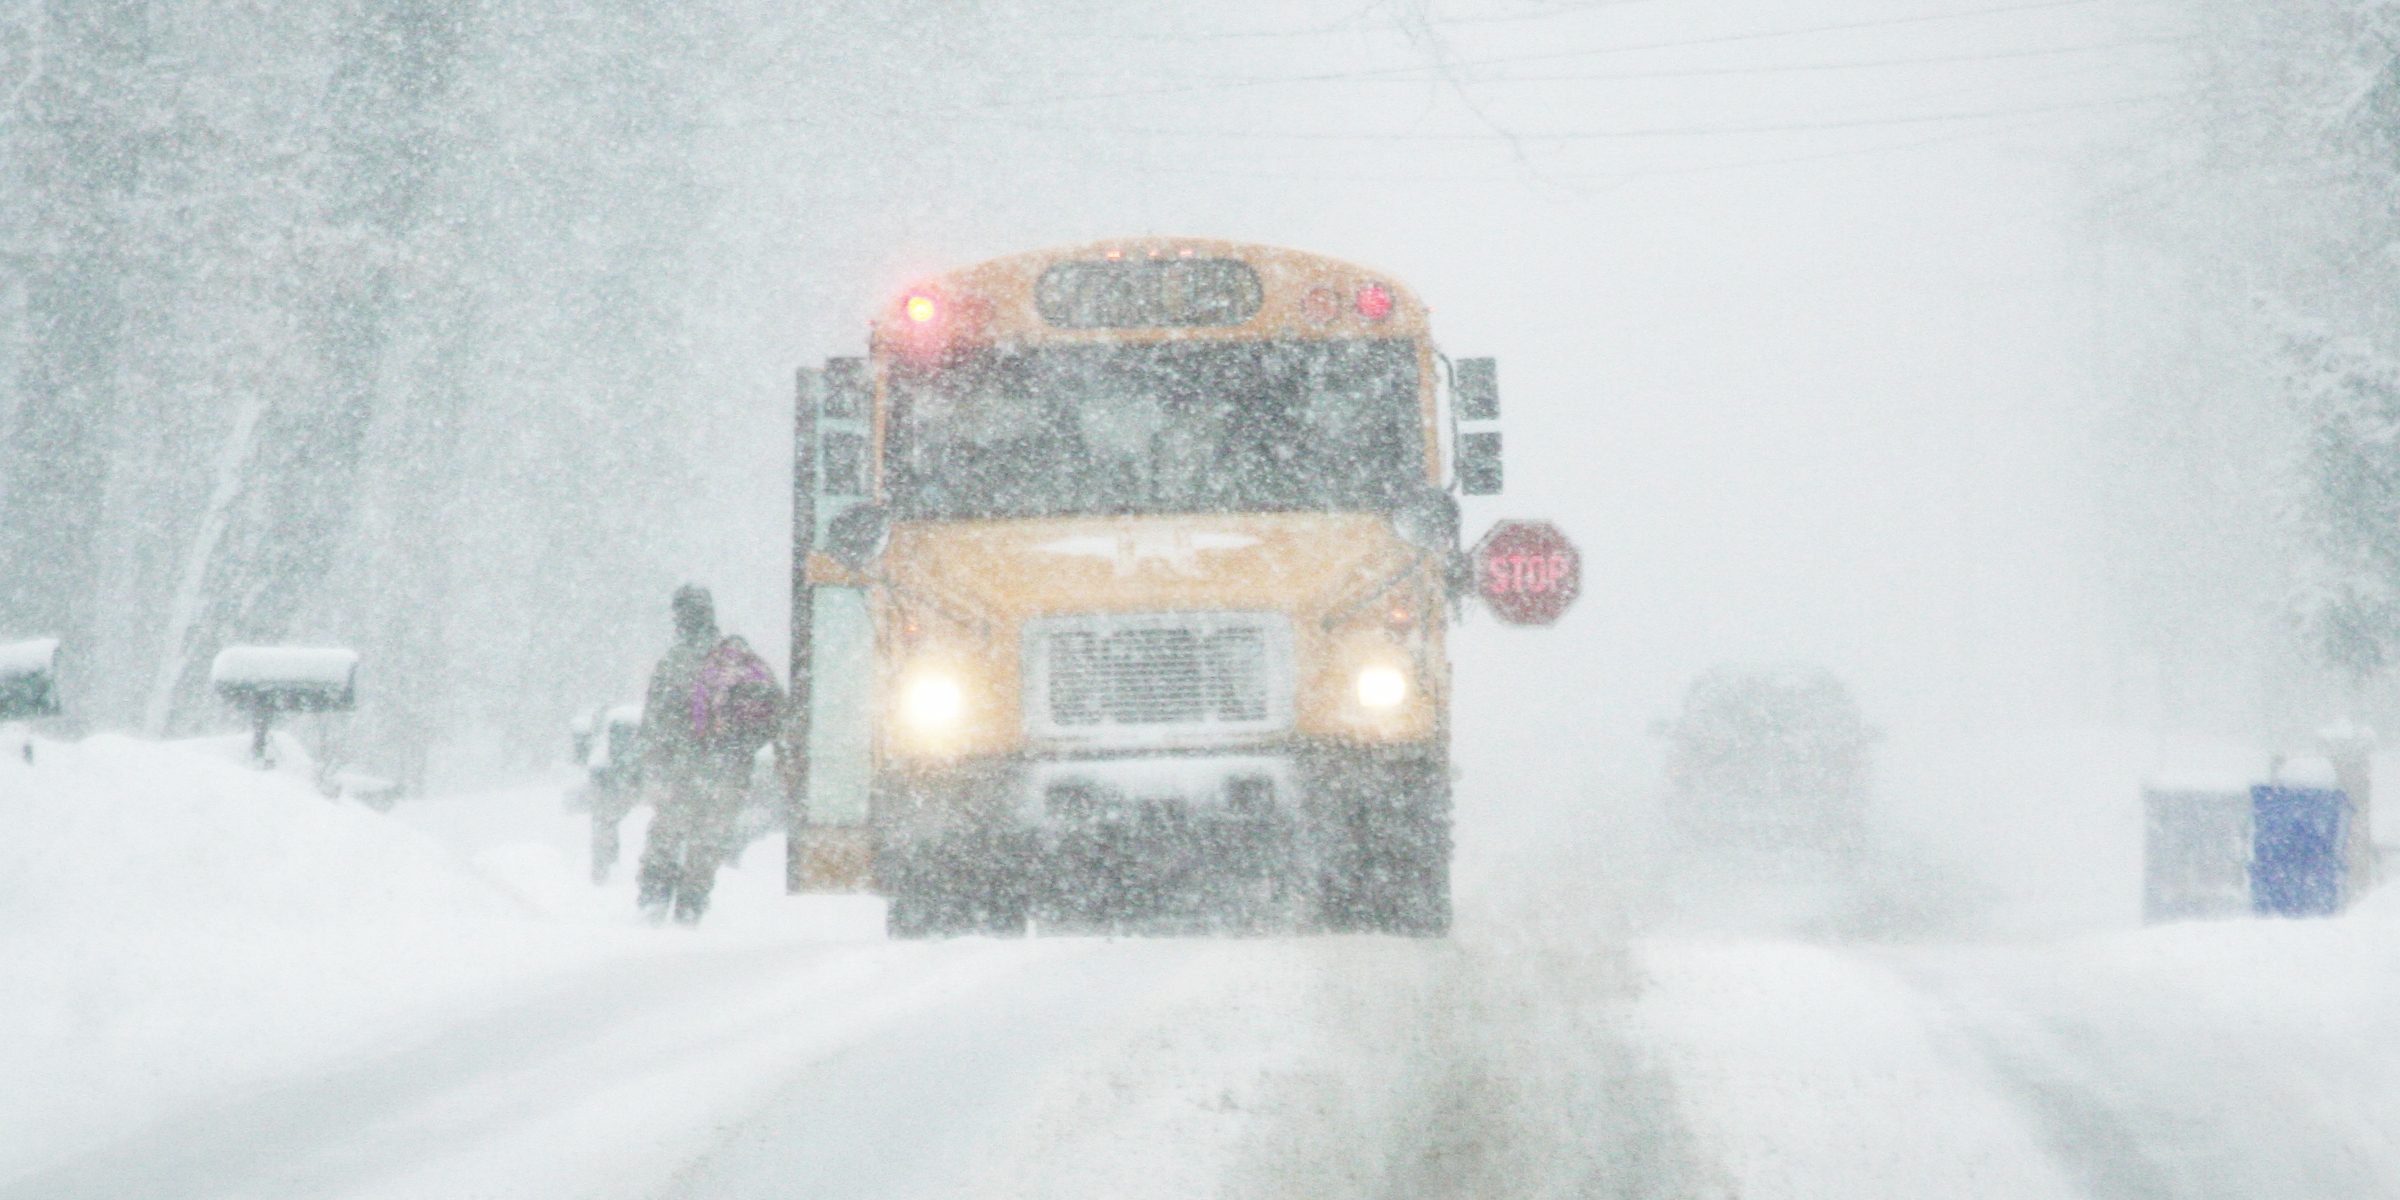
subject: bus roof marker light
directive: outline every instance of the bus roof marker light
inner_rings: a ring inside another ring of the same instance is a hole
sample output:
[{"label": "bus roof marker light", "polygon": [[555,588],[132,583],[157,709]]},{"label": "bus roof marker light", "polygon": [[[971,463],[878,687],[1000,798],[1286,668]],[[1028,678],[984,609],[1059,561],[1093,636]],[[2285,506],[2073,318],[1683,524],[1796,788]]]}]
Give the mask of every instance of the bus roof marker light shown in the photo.
[{"label": "bus roof marker light", "polygon": [[1369,321],[1382,321],[1389,317],[1394,307],[1392,295],[1386,287],[1380,284],[1371,283],[1363,286],[1357,292],[1356,303],[1357,311]]},{"label": "bus roof marker light", "polygon": [[1339,298],[1331,289],[1320,287],[1307,292],[1300,303],[1303,314],[1311,323],[1320,325],[1330,323],[1339,313]]},{"label": "bus roof marker light", "polygon": [[922,324],[932,321],[936,314],[936,306],[932,298],[922,295],[911,295],[905,300],[904,309],[907,317],[912,323]]}]

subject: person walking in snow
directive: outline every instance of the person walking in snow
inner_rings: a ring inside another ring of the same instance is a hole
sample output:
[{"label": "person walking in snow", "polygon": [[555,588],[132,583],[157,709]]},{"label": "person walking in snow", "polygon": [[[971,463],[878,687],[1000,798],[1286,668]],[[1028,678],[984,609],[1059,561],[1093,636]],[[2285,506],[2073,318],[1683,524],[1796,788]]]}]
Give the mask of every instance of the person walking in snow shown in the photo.
[{"label": "person walking in snow", "polygon": [[643,775],[654,812],[638,877],[639,905],[655,921],[671,915],[680,923],[696,923],[706,911],[718,867],[730,852],[755,754],[771,739],[782,711],[783,696],[766,665],[739,636],[720,636],[709,591],[689,584],[676,592],[672,605],[678,638],[652,673],[642,720]]}]

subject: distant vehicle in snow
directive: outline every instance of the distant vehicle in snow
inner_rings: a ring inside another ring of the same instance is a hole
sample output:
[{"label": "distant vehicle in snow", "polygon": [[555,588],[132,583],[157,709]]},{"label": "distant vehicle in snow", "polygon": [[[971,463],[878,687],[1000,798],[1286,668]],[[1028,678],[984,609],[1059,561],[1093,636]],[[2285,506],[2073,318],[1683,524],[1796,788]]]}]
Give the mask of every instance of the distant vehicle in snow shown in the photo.
[{"label": "distant vehicle in snow", "polygon": [[1704,844],[1837,849],[1854,845],[1863,833],[1869,774],[1868,748],[1879,734],[1866,724],[1848,688],[1830,672],[1820,667],[1723,665],[1703,673],[1689,686],[1680,718],[1661,725],[1667,740],[1668,813],[1677,830]]}]

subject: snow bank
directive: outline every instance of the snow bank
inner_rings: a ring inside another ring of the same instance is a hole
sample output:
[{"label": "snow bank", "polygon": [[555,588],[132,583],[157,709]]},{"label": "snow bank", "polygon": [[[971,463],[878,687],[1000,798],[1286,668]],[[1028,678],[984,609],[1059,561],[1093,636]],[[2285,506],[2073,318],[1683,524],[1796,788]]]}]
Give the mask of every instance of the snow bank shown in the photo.
[{"label": "snow bank", "polygon": [[465,1003],[505,981],[556,970],[622,948],[626,933],[544,924],[527,902],[478,873],[425,835],[354,805],[328,801],[305,783],[312,773],[296,742],[280,747],[288,770],[264,773],[242,765],[244,738],[162,744],[104,735],[76,744],[42,744],[35,764],[0,759],[0,1012],[0,1180],[228,1085],[287,1073],[385,1037],[426,1007]]},{"label": "snow bank", "polygon": [[1866,947],[1751,940],[1646,939],[1637,950],[1647,984],[1635,1024],[1650,1055],[1676,1080],[1680,1110],[1732,1193],[1750,1200],[1823,1196],[2048,1196],[2190,1194],[2196,1170],[2226,1195],[2400,1195],[2400,946],[2400,892],[2385,891],[2341,919],[2196,923],[1998,946]]},{"label": "snow bank", "polygon": [[[565,812],[560,787],[539,785],[401,804],[390,816],[322,795],[299,741],[278,734],[277,770],[252,769],[245,736],[160,744],[113,736],[41,746],[35,764],[0,759],[0,1079],[0,1187],[70,1162],[86,1162],[208,1112],[373,1064],[403,1062],[448,1038],[487,1029],[470,1054],[519,1055],[522,1049],[479,1023],[597,980],[622,982],[630,995],[674,990],[692,969],[771,974],[798,960],[799,986],[844,960],[908,947],[819,949],[814,943],[882,941],[882,902],[867,897],[786,897],[781,838],[762,838],[721,875],[711,913],[700,929],[650,926],[637,915],[630,879],[643,842],[640,814],[625,823],[625,856],[608,888],[590,886],[587,820]],[[609,1104],[656,1140],[708,1098],[672,1091],[634,1105],[621,1095]],[[482,1065],[431,1054],[438,1067],[472,1079]],[[687,1005],[704,1014],[724,998],[702,987]],[[532,1182],[510,1194],[553,1194]],[[242,1146],[206,1147],[238,1159]]]}]

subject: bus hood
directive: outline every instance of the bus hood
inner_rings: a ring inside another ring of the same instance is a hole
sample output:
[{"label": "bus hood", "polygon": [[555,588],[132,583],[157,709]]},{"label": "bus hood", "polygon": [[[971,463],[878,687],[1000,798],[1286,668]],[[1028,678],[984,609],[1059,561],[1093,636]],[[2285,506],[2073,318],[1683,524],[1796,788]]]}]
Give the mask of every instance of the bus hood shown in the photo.
[{"label": "bus hood", "polygon": [[[1027,727],[1023,638],[1038,619],[1108,614],[1278,613],[1289,620],[1290,724],[1236,736],[1212,727],[1190,733],[1191,747],[1298,736],[1353,742],[1426,742],[1438,734],[1448,672],[1441,654],[1441,563],[1404,543],[1381,515],[1308,513],[907,523],[895,527],[873,583],[885,706],[901,705],[916,679],[942,679],[957,717],[918,727],[887,706],[879,742],[885,757],[958,759],[1064,746],[1076,739]],[[1361,671],[1401,669],[1409,682],[1403,703],[1371,709],[1359,697]]]},{"label": "bus hood", "polygon": [[912,598],[951,618],[995,625],[985,636],[1012,629],[1026,618],[1092,612],[1279,611],[1301,622],[1341,623],[1402,581],[1424,558],[1397,538],[1387,520],[1377,514],[1290,514],[1041,519],[994,522],[912,523],[895,526],[881,572],[908,608]]}]

